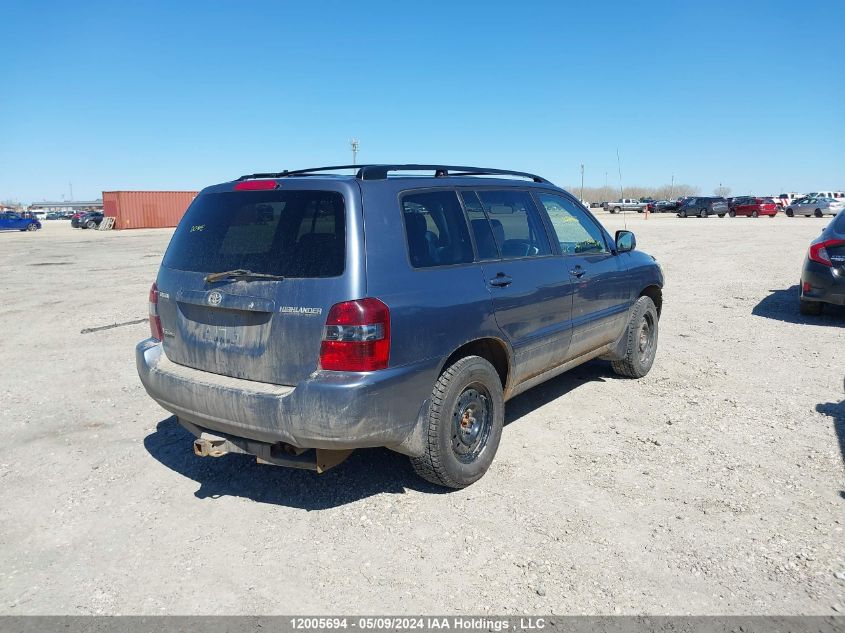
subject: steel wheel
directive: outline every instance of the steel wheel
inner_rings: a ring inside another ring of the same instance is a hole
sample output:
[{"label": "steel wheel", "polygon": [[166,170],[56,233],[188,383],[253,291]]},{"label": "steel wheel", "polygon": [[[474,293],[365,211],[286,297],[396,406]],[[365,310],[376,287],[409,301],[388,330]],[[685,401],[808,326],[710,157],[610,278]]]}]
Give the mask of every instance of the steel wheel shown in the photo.
[{"label": "steel wheel", "polygon": [[483,452],[490,434],[492,419],[490,401],[490,395],[485,386],[479,383],[473,383],[464,390],[456,401],[452,416],[452,449],[457,459],[464,463],[471,463]]},{"label": "steel wheel", "polygon": [[654,326],[653,316],[649,313],[645,313],[637,335],[637,350],[640,361],[644,365],[648,364],[655,351],[655,338],[656,330]]}]

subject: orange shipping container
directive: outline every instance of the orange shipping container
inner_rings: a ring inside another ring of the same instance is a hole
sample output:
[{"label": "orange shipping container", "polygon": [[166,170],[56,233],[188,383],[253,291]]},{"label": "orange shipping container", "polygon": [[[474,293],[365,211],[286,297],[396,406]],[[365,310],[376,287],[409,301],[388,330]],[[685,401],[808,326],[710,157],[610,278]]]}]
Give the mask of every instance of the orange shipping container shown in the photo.
[{"label": "orange shipping container", "polygon": [[102,196],[105,217],[115,217],[114,229],[156,228],[175,227],[196,195],[196,191],[104,191]]}]

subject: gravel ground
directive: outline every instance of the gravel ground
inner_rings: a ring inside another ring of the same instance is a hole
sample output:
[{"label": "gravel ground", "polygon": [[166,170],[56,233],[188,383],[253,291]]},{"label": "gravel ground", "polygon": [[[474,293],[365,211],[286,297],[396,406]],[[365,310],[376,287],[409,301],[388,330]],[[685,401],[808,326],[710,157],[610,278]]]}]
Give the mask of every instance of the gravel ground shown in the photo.
[{"label": "gravel ground", "polygon": [[[102,232],[73,230],[64,222],[48,222],[38,234],[0,233],[0,259],[4,272],[0,320],[0,423],[5,433],[0,464],[0,614],[550,613],[563,614],[831,614],[845,611],[845,471],[845,402],[843,398],[845,311],[835,310],[818,319],[798,315],[797,286],[804,249],[827,221],[814,219],[679,219],[672,216],[612,216],[598,212],[611,231],[627,223],[643,249],[657,256],[667,275],[658,357],[650,375],[639,381],[616,378],[605,361],[593,361],[510,401],[500,451],[488,475],[466,490],[446,493],[415,478],[405,458],[385,450],[362,450],[325,475],[258,465],[247,457],[196,458],[188,434],[144,393],[134,369],[134,344],[146,335],[147,293],[171,231]],[[87,328],[126,323],[118,327],[81,334]]]}]

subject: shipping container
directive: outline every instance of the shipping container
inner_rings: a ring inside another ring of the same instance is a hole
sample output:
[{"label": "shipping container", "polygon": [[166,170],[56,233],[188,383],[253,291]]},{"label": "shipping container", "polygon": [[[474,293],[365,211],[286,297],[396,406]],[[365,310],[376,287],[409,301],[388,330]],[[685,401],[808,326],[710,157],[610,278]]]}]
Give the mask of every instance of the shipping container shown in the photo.
[{"label": "shipping container", "polygon": [[126,229],[175,227],[196,195],[196,191],[104,191],[102,197],[105,217],[115,217],[114,230]]}]

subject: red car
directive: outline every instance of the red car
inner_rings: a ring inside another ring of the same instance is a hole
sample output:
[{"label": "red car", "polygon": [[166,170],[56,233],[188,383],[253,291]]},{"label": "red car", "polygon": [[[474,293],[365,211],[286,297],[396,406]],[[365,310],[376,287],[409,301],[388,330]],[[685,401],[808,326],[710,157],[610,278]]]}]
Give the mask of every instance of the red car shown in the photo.
[{"label": "red car", "polygon": [[732,217],[739,216],[748,216],[752,217],[765,216],[773,217],[778,213],[778,208],[772,198],[746,197],[740,197],[734,198],[730,207],[729,215]]}]

